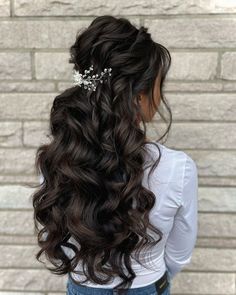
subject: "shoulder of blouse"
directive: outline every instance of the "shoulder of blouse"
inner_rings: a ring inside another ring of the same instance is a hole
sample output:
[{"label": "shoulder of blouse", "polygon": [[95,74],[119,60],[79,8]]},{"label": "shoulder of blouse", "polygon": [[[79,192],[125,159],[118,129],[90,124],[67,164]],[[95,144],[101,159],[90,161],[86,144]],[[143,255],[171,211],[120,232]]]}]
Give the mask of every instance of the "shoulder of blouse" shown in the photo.
[{"label": "shoulder of blouse", "polygon": [[159,149],[154,145],[158,145],[161,151],[161,155],[160,164],[158,165],[154,174],[157,179],[161,177],[164,173],[169,180],[169,183],[178,196],[178,202],[180,206],[183,202],[183,191],[186,186],[191,188],[191,184],[193,190],[196,189],[196,184],[198,176],[197,166],[194,160],[185,152],[181,150],[177,150],[166,146],[158,142],[154,142],[154,144],[147,143],[148,149],[151,153],[152,159],[156,160],[159,155]]}]

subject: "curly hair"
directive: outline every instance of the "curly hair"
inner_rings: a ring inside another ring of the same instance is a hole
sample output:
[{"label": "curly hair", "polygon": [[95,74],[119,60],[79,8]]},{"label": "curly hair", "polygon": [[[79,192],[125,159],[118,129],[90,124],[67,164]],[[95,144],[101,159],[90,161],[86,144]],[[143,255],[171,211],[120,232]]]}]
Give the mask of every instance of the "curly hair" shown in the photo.
[{"label": "curly hair", "polygon": [[[34,212],[34,225],[40,250],[35,257],[39,262],[43,252],[54,267],[47,267],[53,274],[82,273],[75,269],[78,263],[82,263],[83,271],[87,279],[79,283],[91,281],[97,284],[106,284],[116,275],[123,280],[116,288],[131,283],[136,276],[131,264],[131,256],[135,254],[135,260],[140,263],[140,252],[157,244],[162,238],[163,233],[149,221],[149,213],[155,203],[155,194],[142,185],[147,143],[154,144],[159,150],[159,155],[148,175],[148,177],[160,161],[161,151],[156,143],[147,140],[145,123],[142,111],[137,99],[141,90],[148,95],[150,106],[155,105],[153,94],[155,79],[159,74],[161,78],[160,87],[161,98],[170,115],[170,121],[167,130],[159,140],[163,138],[169,130],[172,120],[171,110],[163,94],[163,84],[171,62],[170,52],[163,46],[153,41],[147,27],[136,28],[127,18],[117,18],[106,14],[94,19],[88,27],[77,33],[75,42],[70,48],[70,56],[69,63],[74,63],[74,69],[83,72],[93,63],[95,73],[99,73],[105,68],[112,67],[112,75],[106,82],[98,85],[96,91],[89,91],[76,85],[65,90],[54,98],[50,114],[50,142],[39,146],[36,152],[35,165],[38,175],[42,174],[43,182],[33,187],[39,188],[31,195]],[[65,254],[64,248],[74,251],[73,258]],[[155,239],[147,231],[152,231],[159,236]],[[139,116],[144,127],[143,130],[137,122]],[[79,247],[69,241],[72,237]]]}]

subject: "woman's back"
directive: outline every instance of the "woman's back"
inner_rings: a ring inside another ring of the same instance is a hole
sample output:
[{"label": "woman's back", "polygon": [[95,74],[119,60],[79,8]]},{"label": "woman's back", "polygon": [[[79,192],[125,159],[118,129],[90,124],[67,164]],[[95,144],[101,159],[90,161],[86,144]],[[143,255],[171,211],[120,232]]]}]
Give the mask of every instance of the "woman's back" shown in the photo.
[{"label": "woman's back", "polygon": [[[132,284],[131,288],[136,288],[146,286],[156,281],[168,270],[171,279],[190,261],[197,236],[197,215],[198,181],[197,168],[195,162],[185,152],[171,149],[159,143],[155,142],[161,148],[161,158],[158,165],[150,176],[150,180],[148,183],[148,173],[150,169],[150,164],[144,171],[143,186],[151,190],[156,195],[155,204],[149,214],[150,222],[159,228],[163,234],[162,240],[149,251],[141,252],[140,258],[142,263],[148,266],[148,269],[141,265],[131,256],[132,267],[136,274]],[[157,159],[159,155],[159,151],[157,147],[152,144],[146,143],[147,152],[146,163]],[[109,284],[103,285],[95,284],[89,281],[82,284],[87,286],[99,288],[112,288],[122,281],[117,277]],[[84,276],[72,273],[72,278],[80,280],[85,279]],[[65,253],[71,257],[73,252],[68,252],[68,248],[62,247]],[[80,246],[71,237],[70,242]],[[82,270],[81,264],[75,270]],[[141,260],[144,254],[145,260]],[[144,262],[147,261],[148,265]]]},{"label": "woman's back", "polygon": [[[101,295],[114,288],[114,292],[131,288],[131,294],[137,291],[141,294],[153,295],[154,291],[158,291],[158,295],[168,291],[168,281],[189,262],[195,244],[197,233],[197,171],[195,163],[186,153],[168,148],[158,143],[147,141],[146,122],[151,122],[158,111],[166,123],[168,113],[170,119],[166,132],[157,140],[159,142],[169,132],[172,121],[172,113],[163,91],[165,79],[171,64],[171,57],[167,48],[153,40],[146,27],[137,28],[127,19],[104,15],[94,19],[87,29],[80,31],[70,49],[70,57],[69,62],[74,64],[74,85],[56,96],[50,112],[50,134],[53,141],[38,148],[36,164],[38,171],[42,171],[45,180],[40,189],[33,195],[34,217],[43,227],[38,233],[38,241],[41,248],[36,259],[44,252],[47,258],[56,268],[50,270],[57,274],[69,274],[74,281],[84,285],[85,294],[94,294],[94,289],[85,286],[97,287]],[[70,280],[68,287],[72,294],[81,294],[80,285],[73,285]],[[161,103],[166,107],[167,113],[161,113],[159,107]],[[154,165],[147,165],[149,156]],[[79,250],[67,241],[71,237],[69,242],[77,244]],[[67,254],[75,259],[68,260]],[[60,247],[64,247],[65,255]],[[159,158],[159,146],[161,153]]]}]

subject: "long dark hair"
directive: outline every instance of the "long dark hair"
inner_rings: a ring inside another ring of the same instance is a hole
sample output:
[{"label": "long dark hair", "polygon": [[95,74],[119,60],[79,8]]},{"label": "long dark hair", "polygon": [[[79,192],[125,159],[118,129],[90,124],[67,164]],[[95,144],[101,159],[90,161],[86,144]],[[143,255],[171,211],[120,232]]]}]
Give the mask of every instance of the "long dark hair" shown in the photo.
[{"label": "long dark hair", "polygon": [[[154,144],[159,151],[159,156],[149,173],[150,174],[160,161],[161,151],[158,145],[146,139],[146,128],[141,108],[137,99],[141,90],[148,94],[150,106],[155,105],[153,95],[155,78],[160,74],[161,79],[160,86],[161,100],[165,105],[170,115],[170,123],[161,140],[169,131],[172,120],[171,111],[163,94],[163,84],[171,62],[169,51],[162,45],[153,41],[147,27],[136,28],[127,18],[118,18],[108,15],[96,17],[87,28],[77,33],[75,42],[70,48],[70,57],[69,62],[74,64],[74,69],[81,72],[93,65],[95,73],[100,73],[105,68],[112,68],[112,74],[105,83],[99,83],[95,91],[89,91],[77,85],[70,87],[55,97],[50,114],[50,143],[39,146],[36,153],[35,164],[38,175],[42,174],[43,180],[31,197],[33,202],[35,231],[40,249],[36,256],[37,261],[43,252],[55,268],[46,268],[56,274],[82,273],[74,269],[78,263],[82,263],[86,280],[77,282],[84,284],[88,279],[97,284],[106,284],[116,275],[123,280],[116,288],[131,283],[136,276],[131,266],[131,253],[135,254],[135,258],[140,264],[140,251],[157,244],[162,238],[162,232],[150,223],[148,215],[155,202],[155,194],[142,185],[147,143]],[[151,230],[159,236],[155,240],[146,230]],[[63,249],[72,250],[73,256],[68,256]],[[144,129],[137,123],[138,115],[141,119]],[[79,247],[69,241],[72,237]]]}]

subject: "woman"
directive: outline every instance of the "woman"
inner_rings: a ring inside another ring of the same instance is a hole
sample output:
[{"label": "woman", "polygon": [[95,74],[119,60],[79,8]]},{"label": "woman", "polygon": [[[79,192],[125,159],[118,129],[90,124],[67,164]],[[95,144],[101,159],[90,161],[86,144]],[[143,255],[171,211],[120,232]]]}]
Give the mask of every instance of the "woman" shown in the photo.
[{"label": "woman", "polygon": [[[70,49],[71,57],[69,62],[74,64],[74,85],[57,96],[54,100],[50,115],[51,142],[37,148],[36,167],[41,179],[41,186],[33,196],[34,219],[38,234],[38,243],[41,248],[36,257],[38,261],[43,252],[55,268],[47,268],[55,274],[68,274],[67,295],[94,294],[100,295],[116,294],[151,295],[170,294],[171,279],[190,261],[197,235],[197,192],[198,184],[196,163],[184,152],[168,148],[159,142],[154,142],[147,139],[145,122],[151,122],[161,102],[166,106],[171,118],[171,111],[163,95],[163,84],[171,63],[169,51],[162,45],[153,41],[146,27],[137,28],[126,19],[105,15],[94,19],[90,25],[76,36],[75,42]],[[159,140],[167,134],[171,124],[171,119],[167,131]],[[38,229],[38,222],[43,227]]]}]

